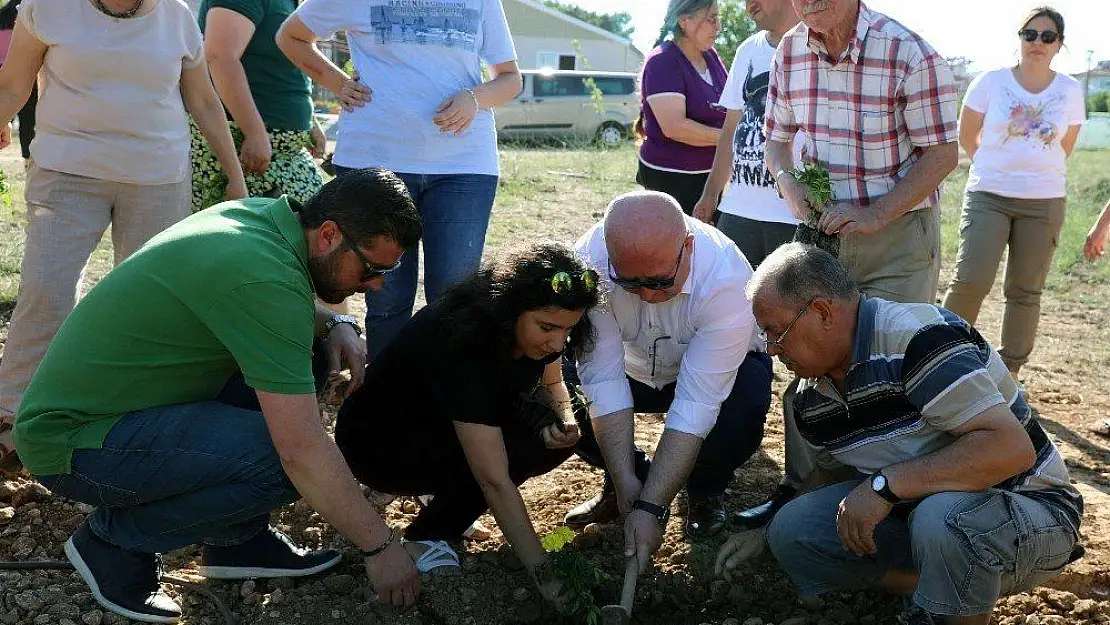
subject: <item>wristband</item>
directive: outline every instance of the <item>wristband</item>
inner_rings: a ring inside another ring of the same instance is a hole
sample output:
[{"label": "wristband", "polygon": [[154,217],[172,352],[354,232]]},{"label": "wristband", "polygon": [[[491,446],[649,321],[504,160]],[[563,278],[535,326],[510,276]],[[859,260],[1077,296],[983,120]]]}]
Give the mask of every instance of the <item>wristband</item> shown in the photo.
[{"label": "wristband", "polygon": [[363,558],[371,558],[379,554],[392,545],[397,542],[397,536],[391,528],[389,537],[381,544],[368,550],[360,550]]},{"label": "wristband", "polygon": [[482,109],[475,91],[471,88],[463,88],[473,99],[477,110]]}]

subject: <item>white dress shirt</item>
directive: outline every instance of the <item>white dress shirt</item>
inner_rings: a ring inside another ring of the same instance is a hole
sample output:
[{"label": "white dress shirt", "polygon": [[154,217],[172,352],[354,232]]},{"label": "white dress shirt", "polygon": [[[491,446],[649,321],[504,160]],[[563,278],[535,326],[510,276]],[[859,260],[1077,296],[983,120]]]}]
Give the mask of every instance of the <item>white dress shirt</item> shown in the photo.
[{"label": "white dress shirt", "polygon": [[595,331],[593,348],[578,361],[578,373],[595,418],[634,407],[628,377],[658,389],[677,381],[675,397],[666,416],[665,427],[704,438],[715,425],[721,405],[731,391],[738,369],[749,351],[762,351],[751,305],[744,291],[753,269],[735,244],[717,229],[686,216],[687,230],[694,234],[690,273],[680,292],[666,302],[651,304],[617,286],[609,278],[609,263],[602,222],[595,225],[575,244],[578,255],[601,276],[600,285],[607,295],[604,303],[588,312]]}]

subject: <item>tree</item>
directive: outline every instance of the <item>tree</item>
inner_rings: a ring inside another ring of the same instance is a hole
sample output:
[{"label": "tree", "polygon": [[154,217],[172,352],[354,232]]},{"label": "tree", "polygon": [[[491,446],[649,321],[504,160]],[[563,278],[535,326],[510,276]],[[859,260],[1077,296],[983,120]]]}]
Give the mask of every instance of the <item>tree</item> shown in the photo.
[{"label": "tree", "polygon": [[720,29],[715,46],[726,68],[730,68],[738,46],[752,34],[758,30],[754,22],[744,9],[741,0],[721,0],[718,4],[720,16]]},{"label": "tree", "polygon": [[625,38],[631,38],[635,28],[631,25],[631,15],[626,12],[620,12],[608,14],[590,11],[573,4],[559,2],[555,0],[544,0],[544,4],[567,15],[588,23]]}]

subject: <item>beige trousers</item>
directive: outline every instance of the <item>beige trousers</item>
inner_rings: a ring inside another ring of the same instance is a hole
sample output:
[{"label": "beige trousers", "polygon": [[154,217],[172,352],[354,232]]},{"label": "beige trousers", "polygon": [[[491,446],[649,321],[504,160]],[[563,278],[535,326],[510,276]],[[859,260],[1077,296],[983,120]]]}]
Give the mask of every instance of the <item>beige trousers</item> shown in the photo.
[{"label": "beige trousers", "polygon": [[961,238],[954,277],[949,285],[943,306],[972,324],[976,323],[982,302],[992,288],[1004,250],[1009,247],[1003,287],[1005,301],[999,355],[1010,370],[1015,373],[1026,363],[1033,348],[1039,320],[1041,296],[1066,214],[1066,198],[1038,199],[1015,199],[981,191],[973,191],[966,194],[961,223]]},{"label": "beige trousers", "polygon": [[161,185],[139,185],[110,182],[33,167],[29,170],[26,189],[27,225],[18,296],[0,363],[0,423],[9,422],[17,411],[23,394],[55,334],[78,300],[87,262],[107,228],[111,224],[115,264],[120,263],[153,236],[190,214],[190,180]]}]

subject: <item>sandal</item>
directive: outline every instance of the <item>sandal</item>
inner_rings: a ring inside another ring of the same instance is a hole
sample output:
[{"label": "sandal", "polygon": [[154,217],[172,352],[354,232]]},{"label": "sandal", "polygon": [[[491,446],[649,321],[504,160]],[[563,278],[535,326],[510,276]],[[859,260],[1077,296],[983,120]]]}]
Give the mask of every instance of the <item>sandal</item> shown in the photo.
[{"label": "sandal", "polygon": [[[458,574],[461,570],[458,554],[449,545],[446,541],[424,540],[409,540],[401,539],[401,543],[413,557],[417,570],[421,573],[430,573],[436,575],[447,575]],[[416,545],[423,547],[423,551],[416,556],[407,545]]]}]

